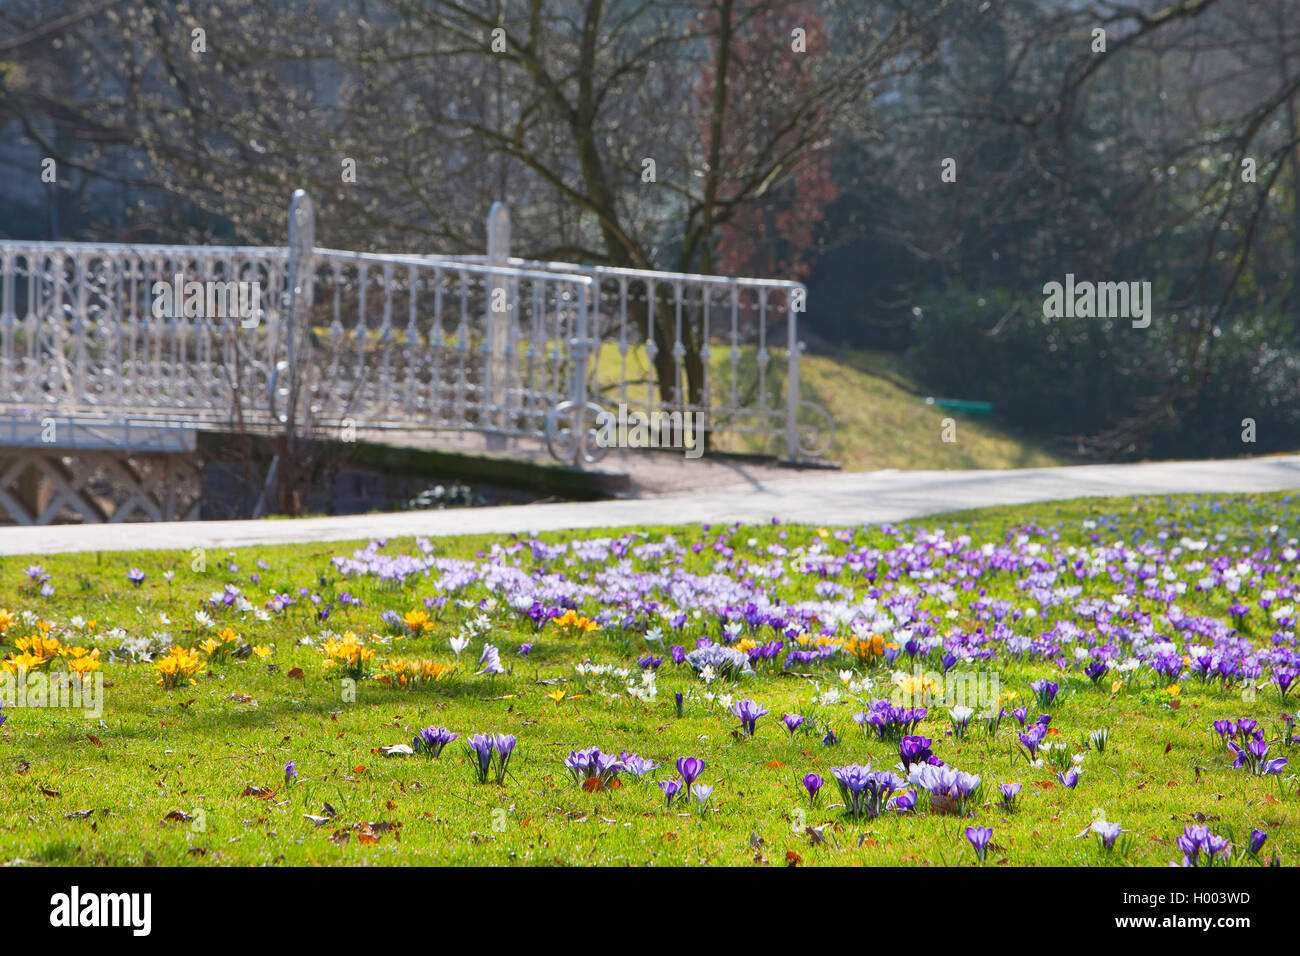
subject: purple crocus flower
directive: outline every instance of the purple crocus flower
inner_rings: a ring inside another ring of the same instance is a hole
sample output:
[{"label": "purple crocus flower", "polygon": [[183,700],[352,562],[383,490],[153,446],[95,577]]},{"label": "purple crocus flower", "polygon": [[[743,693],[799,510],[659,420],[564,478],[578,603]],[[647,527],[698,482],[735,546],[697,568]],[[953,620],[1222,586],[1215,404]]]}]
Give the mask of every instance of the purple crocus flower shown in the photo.
[{"label": "purple crocus flower", "polygon": [[1014,810],[1022,786],[1019,782],[1002,783],[999,788],[1003,806],[1009,810]]},{"label": "purple crocus flower", "polygon": [[1110,851],[1123,831],[1119,824],[1099,819],[1092,824],[1091,829],[1099,835],[1104,849]]},{"label": "purple crocus flower", "polygon": [[1012,714],[1013,718],[1017,720],[1022,729],[1024,728],[1028,717],[1028,712],[1026,708],[1021,707],[1013,709]]},{"label": "purple crocus flower", "polygon": [[826,746],[835,746],[839,742],[832,728],[828,727],[827,732],[824,736],[822,742]]},{"label": "purple crocus flower", "polygon": [[142,570],[135,568],[131,568],[127,573],[128,580],[138,588],[144,582],[146,575]]},{"label": "purple crocus flower", "polygon": [[696,782],[691,789],[691,793],[695,798],[702,814],[713,791],[713,786],[705,784],[701,782]]},{"label": "purple crocus flower", "polygon": [[1072,767],[1063,773],[1058,772],[1056,776],[1059,782],[1067,788],[1071,789],[1075,788],[1079,779],[1079,775],[1078,770]]},{"label": "purple crocus flower", "polygon": [[493,740],[491,734],[474,734],[466,741],[466,746],[474,762],[474,766],[481,784],[487,782],[490,773],[493,751]]},{"label": "purple crocus flower", "polygon": [[496,780],[498,784],[503,783],[506,772],[507,765],[517,743],[517,738],[513,735],[497,733],[491,736],[492,749],[495,753],[497,765]]},{"label": "purple crocus flower", "polygon": [[702,758],[690,757],[683,757],[676,760],[676,767],[687,789],[702,774],[705,768],[705,762]]},{"label": "purple crocus flower", "polygon": [[459,735],[445,728],[432,726],[420,730],[413,741],[413,751],[425,753],[434,758],[438,757],[446,745],[457,739]]},{"label": "purple crocus flower", "polygon": [[686,654],[684,650],[681,646],[674,645],[670,649],[670,654],[674,664],[680,665],[686,663]]},{"label": "purple crocus flower", "polygon": [[991,841],[993,830],[987,827],[972,826],[966,828],[965,833],[967,839],[971,844],[980,862],[984,863],[988,846]]},{"label": "purple crocus flower", "polygon": [[641,778],[660,766],[659,763],[624,750],[619,757],[624,769],[635,777]]},{"label": "purple crocus flower", "polygon": [[1252,856],[1257,856],[1259,852],[1263,847],[1268,837],[1264,831],[1257,829],[1253,829],[1250,836],[1248,851]]},{"label": "purple crocus flower", "polygon": [[748,735],[753,736],[755,732],[757,719],[769,713],[767,709],[753,701],[748,699],[734,702],[728,710],[741,721],[743,728]]},{"label": "purple crocus flower", "polygon": [[671,806],[674,800],[682,790],[682,784],[676,780],[664,780],[658,782],[658,785],[665,795],[666,799],[666,806]]},{"label": "purple crocus flower", "polygon": [[1046,679],[1040,679],[1031,683],[1030,687],[1036,695],[1041,706],[1048,707],[1053,704],[1059,691],[1059,687],[1057,683]]},{"label": "purple crocus flower", "polygon": [[914,812],[917,799],[917,793],[913,790],[907,790],[897,795],[893,801],[893,805],[896,812],[901,815],[910,812]]},{"label": "purple crocus flower", "polygon": [[285,785],[287,786],[291,784],[294,779],[298,777],[295,761],[291,760],[284,765]]},{"label": "purple crocus flower", "polygon": [[931,739],[923,736],[913,735],[903,737],[900,742],[899,750],[900,754],[900,759],[904,767],[928,762],[932,755],[931,746]]},{"label": "purple crocus flower", "polygon": [[1045,735],[1045,730],[1039,725],[1035,725],[1025,732],[1019,735],[1019,739],[1023,746],[1028,750],[1031,760],[1037,759],[1037,750]]},{"label": "purple crocus flower", "polygon": [[599,780],[602,785],[607,785],[613,781],[625,766],[621,759],[601,752],[596,746],[584,750],[571,752],[564,762],[573,775],[576,783],[581,786],[589,779]]},{"label": "purple crocus flower", "polygon": [[796,714],[785,714],[782,719],[792,738],[797,729],[805,723],[805,718]]},{"label": "purple crocus flower", "polygon": [[809,795],[810,804],[815,804],[817,798],[824,781],[822,777],[815,773],[809,773],[803,778],[802,782]]},{"label": "purple crocus flower", "polygon": [[1182,865],[1186,867],[1214,866],[1216,857],[1222,855],[1222,863],[1227,864],[1230,851],[1228,840],[1213,833],[1205,826],[1186,826],[1183,835],[1178,837],[1177,846],[1184,855]]}]

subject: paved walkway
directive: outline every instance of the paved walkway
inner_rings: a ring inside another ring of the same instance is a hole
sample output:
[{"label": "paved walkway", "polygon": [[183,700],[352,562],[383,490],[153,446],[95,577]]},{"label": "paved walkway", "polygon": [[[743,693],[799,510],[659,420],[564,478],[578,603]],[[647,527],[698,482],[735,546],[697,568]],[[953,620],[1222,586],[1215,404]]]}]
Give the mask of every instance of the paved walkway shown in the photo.
[{"label": "paved walkway", "polygon": [[1300,488],[1300,456],[1219,461],[1096,465],[1021,470],[904,472],[895,470],[855,473],[812,471],[771,478],[750,476],[746,483],[723,485],[687,494],[585,503],[564,503],[284,520],[77,525],[0,529],[0,555],[130,549],[212,549],[297,542],[350,540],[411,535],[432,536],[478,532],[504,533],[650,524],[765,522],[778,515],[783,521],[829,526],[905,520],[948,510],[1094,496],[1145,494],[1264,492]]}]

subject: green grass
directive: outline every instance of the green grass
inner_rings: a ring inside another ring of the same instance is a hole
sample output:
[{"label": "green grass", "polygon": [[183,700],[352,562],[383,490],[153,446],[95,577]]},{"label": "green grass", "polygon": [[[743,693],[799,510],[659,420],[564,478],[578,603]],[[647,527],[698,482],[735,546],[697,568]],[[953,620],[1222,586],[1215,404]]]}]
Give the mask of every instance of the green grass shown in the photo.
[{"label": "green grass", "polygon": [[[251,660],[216,663],[192,686],[167,692],[147,664],[107,663],[104,717],[92,722],[70,710],[9,708],[0,736],[0,860],[61,864],[745,864],[974,864],[963,830],[973,822],[994,830],[989,864],[1164,865],[1180,856],[1173,843],[1185,825],[1202,819],[1239,842],[1256,826],[1270,833],[1269,848],[1290,864],[1300,852],[1300,804],[1293,772],[1280,784],[1233,770],[1208,725],[1218,717],[1254,716],[1266,724],[1282,710],[1273,687],[1253,701],[1188,679],[1175,699],[1148,678],[1113,695],[1076,672],[1062,677],[1052,739],[1078,748],[1091,729],[1110,728],[1108,750],[1089,755],[1077,790],[1056,786],[1052,772],[1013,758],[1010,716],[994,741],[975,727],[965,742],[944,737],[947,718],[937,708],[921,728],[944,760],[995,785],[1012,779],[1025,785],[1019,810],[1008,814],[988,799],[967,818],[932,813],[855,822],[842,815],[829,767],[855,761],[893,767],[897,750],[866,738],[848,716],[861,704],[809,705],[817,690],[841,684],[835,670],[819,665],[811,677],[760,671],[733,691],[769,707],[753,739],[739,735],[735,718],[699,699],[702,683],[665,661],[655,703],[604,696],[573,669],[582,660],[633,667],[648,645],[639,635],[614,630],[567,638],[546,627],[540,636],[505,607],[493,613],[490,636],[514,672],[492,679],[472,676],[482,639],[469,646],[460,672],[435,684],[403,691],[362,680],[351,703],[314,648],[296,644],[322,631],[309,602],[303,600],[270,622],[234,622],[242,642],[275,647],[271,666]],[[2,561],[0,605],[67,625],[74,614],[98,620],[97,637],[79,641],[109,650],[108,629],[121,626],[133,637],[166,627],[180,644],[195,641],[193,613],[212,592],[236,582],[260,608],[270,593],[309,586],[327,598],[350,590],[366,607],[333,611],[328,628],[373,633],[385,608],[405,612],[433,593],[427,581],[401,589],[342,579],[328,563],[357,544],[315,544],[207,553],[205,571],[194,572],[190,552],[103,553]],[[1038,534],[1045,547],[1091,546],[1093,534],[1107,542],[1224,534],[1223,546],[1267,547],[1300,533],[1293,499],[1266,497],[1084,500],[941,516],[918,524],[971,535],[974,547],[1018,533]],[[667,810],[653,783],[594,793],[579,790],[561,762],[570,749],[594,745],[615,753],[625,748],[661,762],[665,780],[677,756],[703,756],[716,791],[705,815]],[[520,738],[505,786],[475,783],[458,740],[440,758],[384,756],[380,748],[409,741],[416,729],[433,723],[461,732],[501,731]],[[450,603],[429,635],[398,641],[402,653],[453,661],[447,642],[476,612]],[[817,528],[742,528],[729,539],[740,556],[756,557],[776,541],[791,549],[821,539]],[[1038,714],[1028,683],[1058,672],[1047,664],[998,664],[1001,688]],[[1094,836],[1075,839],[1100,812],[1133,832],[1127,857],[1102,855]],[[827,749],[816,733],[789,738],[778,719],[787,710],[831,722],[843,744]],[[506,537],[437,538],[437,555],[474,558]],[[57,590],[51,599],[34,594],[22,572],[29,559],[43,564]],[[1007,574],[981,581],[990,594],[1023,606],[1029,601]],[[798,780],[812,770],[829,780],[820,807],[809,809]],[[787,600],[809,599],[816,577],[793,576],[776,590]],[[1221,601],[1188,594],[1179,604],[1190,613],[1226,614]],[[715,540],[720,529],[671,528],[682,545]],[[683,569],[706,574],[717,555],[687,549]],[[1110,594],[1115,588],[1105,576],[1084,582],[1085,593]],[[327,802],[338,815],[318,828],[304,814],[322,815]],[[875,666],[858,671],[885,687],[888,671]],[[139,590],[124,578],[129,566],[148,573]],[[286,788],[282,767],[296,760],[300,779]],[[387,822],[373,842],[354,826]],[[385,553],[411,553],[413,542],[391,540]],[[269,564],[257,586],[248,581],[259,557]],[[675,716],[674,693],[691,695],[682,718]],[[459,596],[476,602],[488,594],[478,583]],[[243,795],[249,785],[276,791],[267,799]],[[536,639],[530,659],[515,656],[520,642]],[[597,570],[579,563],[554,569],[573,575]],[[583,533],[542,535],[548,541],[600,536]],[[895,540],[872,528],[869,539],[882,547]],[[174,810],[196,817],[188,823],[166,820]],[[568,693],[558,704],[547,696],[559,687]],[[974,626],[964,609],[953,625]],[[670,529],[642,529],[655,539]]]},{"label": "green grass", "polygon": [[[844,350],[833,356],[806,354],[800,365],[801,398],[824,406],[835,422],[833,442],[825,457],[850,470],[901,468],[926,470],[1041,467],[1067,463],[1065,457],[1001,425],[997,418],[969,417],[924,404],[925,392],[898,369],[899,357],[885,353]],[[643,348],[628,349],[627,368],[629,405],[645,401],[652,376]],[[737,398],[750,407],[757,406],[757,372],[753,346],[741,349],[737,378]],[[723,400],[730,397],[732,374],[728,349],[716,348],[710,364],[712,388]],[[720,451],[785,454],[785,448],[766,447],[757,435],[723,435],[717,446]],[[768,374],[769,407],[779,400],[784,391],[786,351],[772,348]],[[607,344],[601,350],[598,368],[601,383],[621,381],[623,368],[616,346]],[[956,424],[956,442],[943,441],[943,421],[951,416]],[[620,390],[607,390],[602,401],[615,403],[623,398]],[[806,423],[815,424],[817,420],[806,416]],[[980,396],[941,396],[951,398],[967,398]]]}]

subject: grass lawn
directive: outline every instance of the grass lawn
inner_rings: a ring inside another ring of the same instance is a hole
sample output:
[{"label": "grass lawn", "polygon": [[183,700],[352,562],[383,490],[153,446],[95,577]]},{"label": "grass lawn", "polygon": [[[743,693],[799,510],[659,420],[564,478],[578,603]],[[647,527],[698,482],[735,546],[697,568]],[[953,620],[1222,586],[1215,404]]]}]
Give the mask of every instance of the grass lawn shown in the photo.
[{"label": "grass lawn", "polygon": [[[818,403],[829,412],[835,423],[833,442],[824,457],[854,471],[887,468],[928,469],[1027,468],[1069,464],[1065,457],[1001,425],[997,419],[956,414],[924,403],[925,392],[900,369],[897,355],[846,349],[833,356],[805,354],[800,363],[801,398]],[[741,405],[757,407],[757,372],[754,347],[742,347],[737,374],[737,395]],[[712,387],[721,399],[729,398],[733,378],[728,349],[715,347],[710,365]],[[785,454],[785,448],[765,447],[758,435],[722,434],[716,444],[720,451]],[[784,393],[787,351],[772,348],[767,380],[770,407],[775,407]],[[602,384],[621,380],[623,369],[617,347],[606,343],[599,355],[599,379]],[[633,381],[652,381],[649,360],[641,346],[628,350],[627,377]],[[647,401],[645,384],[628,386],[629,405]],[[956,422],[956,442],[941,441],[944,419],[950,417]],[[601,399],[610,408],[622,399],[622,391],[608,386]],[[976,395],[939,396],[946,398],[983,398]],[[810,416],[805,424],[821,424]]]},{"label": "grass lawn", "polygon": [[[33,634],[99,652],[105,697],[102,716],[5,704],[0,739],[0,860],[54,864],[628,864],[977,865],[965,828],[992,828],[986,865],[1163,865],[1183,859],[1177,838],[1201,823],[1232,842],[1231,865],[1255,865],[1245,850],[1253,828],[1269,835],[1261,858],[1300,859],[1297,751],[1280,718],[1300,705],[1273,682],[1294,653],[1300,499],[1291,495],[1084,500],[949,515],[895,528],[693,527],[507,537],[388,540],[339,567],[367,542],[252,548],[234,552],[123,552],[6,560],[0,563],[0,605],[9,613],[0,658],[31,653]],[[964,808],[918,789],[916,812],[849,817],[830,769],[858,763],[901,774],[899,744],[865,732],[852,717],[899,689],[894,672],[938,673],[943,653],[955,652],[953,671],[994,673],[1005,716],[991,736],[977,712],[964,739],[952,735],[948,709],[932,699],[917,729],[943,764],[982,779]],[[735,621],[733,648],[783,641],[782,651],[740,678],[705,681],[669,653],[706,637],[722,643],[725,608]],[[632,752],[661,765],[641,781],[625,770],[615,786],[580,785],[564,764],[572,749]],[[1278,775],[1236,769],[1212,722],[1254,718],[1274,758],[1291,758]],[[463,742],[478,731],[517,737],[503,784],[479,783]],[[708,803],[666,803],[658,782],[674,779],[678,757],[702,757]],[[374,655],[356,684],[323,662],[327,639],[352,631]],[[175,689],[162,688],[154,665],[171,647],[191,648],[204,670]],[[431,725],[461,734],[439,757],[385,753]],[[398,656],[449,670],[404,687],[377,680]],[[1014,708],[1051,716],[1036,762],[1026,754]],[[534,601],[603,621],[600,631],[529,619]],[[1193,645],[1247,669],[1217,682],[1198,678]],[[752,738],[724,705],[726,696],[767,707]],[[487,643],[497,647],[505,674],[475,676]],[[1089,826],[1107,820],[1125,830],[1110,853]],[[1041,706],[1029,684],[1044,678],[1060,687],[1054,703]],[[827,781],[813,807],[800,781],[810,772]],[[1083,671],[1098,648],[1109,669],[1095,684]],[[1001,806],[998,786],[1022,784],[1014,811]],[[637,663],[646,653],[664,660],[649,684]],[[1072,790],[1057,775],[1077,758],[1082,770]],[[819,635],[831,656],[786,663],[792,649],[814,658]],[[46,668],[61,672],[73,656],[49,649]],[[383,612],[426,612],[413,629]],[[1109,730],[1104,752],[1087,743],[1091,731]],[[805,717],[792,736],[781,715]],[[1235,632],[1232,605],[1249,607]],[[448,642],[468,638],[458,662]]]}]

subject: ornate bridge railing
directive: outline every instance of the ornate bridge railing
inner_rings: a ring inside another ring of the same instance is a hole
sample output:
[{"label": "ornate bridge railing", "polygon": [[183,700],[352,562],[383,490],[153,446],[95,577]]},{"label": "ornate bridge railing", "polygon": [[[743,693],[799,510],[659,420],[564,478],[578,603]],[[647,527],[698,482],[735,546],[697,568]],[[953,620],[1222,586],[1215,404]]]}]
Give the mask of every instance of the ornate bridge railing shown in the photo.
[{"label": "ornate bridge railing", "polygon": [[[289,247],[201,247],[0,241],[0,418],[28,420],[53,415],[84,421],[192,424],[307,434],[320,429],[470,430],[547,439],[558,458],[590,460],[591,415],[620,403],[639,412],[695,413],[709,433],[742,435],[791,459],[822,454],[829,443],[829,415],[799,398],[797,318],[805,295],[800,284],[509,259],[505,207],[494,207],[486,258],[361,253],[315,247],[312,202],[299,190],[291,207]],[[772,332],[782,322],[785,355],[774,359]]]}]

